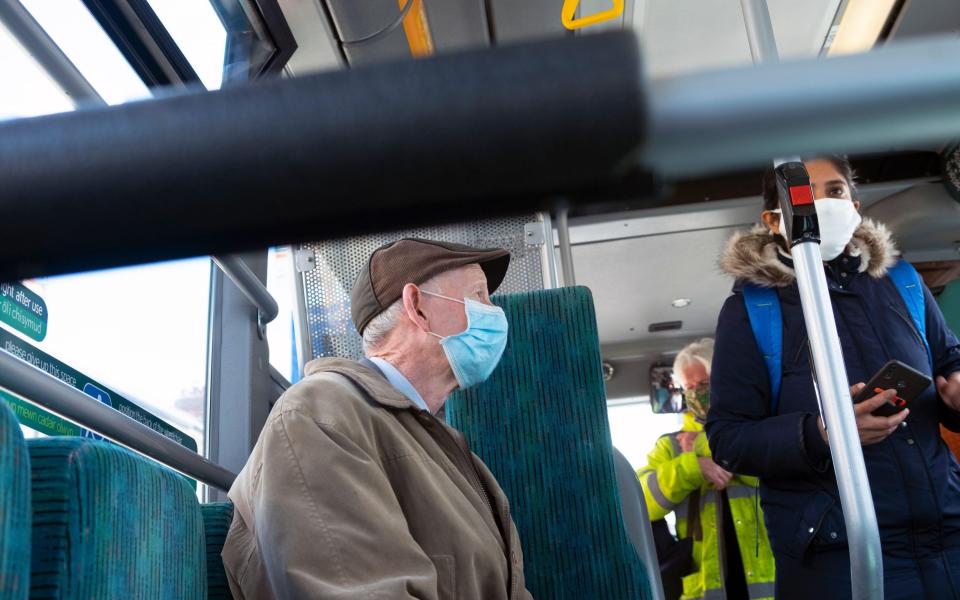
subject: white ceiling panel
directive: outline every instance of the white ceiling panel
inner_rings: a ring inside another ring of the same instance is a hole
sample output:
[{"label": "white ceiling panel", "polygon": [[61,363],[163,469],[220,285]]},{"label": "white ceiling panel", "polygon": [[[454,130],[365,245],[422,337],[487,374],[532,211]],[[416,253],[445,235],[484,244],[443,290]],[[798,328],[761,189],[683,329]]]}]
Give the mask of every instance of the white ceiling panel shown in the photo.
[{"label": "white ceiling panel", "polygon": [[[721,273],[718,264],[721,247],[737,227],[689,231],[574,246],[573,252],[577,284],[589,287],[594,294],[600,339],[603,345],[666,338],[711,335],[715,328],[718,313],[732,286],[732,279]],[[683,320],[683,329],[659,333],[647,333],[650,323]],[[693,302],[685,308],[675,308],[670,304],[676,298],[688,298]]]},{"label": "white ceiling panel", "polygon": [[[643,12],[633,22],[639,22],[647,66],[651,76],[660,77],[695,71],[708,70],[747,64],[752,61],[740,3],[732,0],[638,0],[635,10]],[[840,0],[769,0],[768,4],[779,51],[782,58],[808,57],[817,55],[834,19]]]}]

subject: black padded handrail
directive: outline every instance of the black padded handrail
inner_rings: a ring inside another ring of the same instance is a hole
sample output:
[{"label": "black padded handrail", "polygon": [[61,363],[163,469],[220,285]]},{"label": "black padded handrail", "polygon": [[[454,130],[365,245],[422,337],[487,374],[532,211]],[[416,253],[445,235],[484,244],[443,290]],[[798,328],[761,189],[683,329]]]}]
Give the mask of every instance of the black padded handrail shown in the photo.
[{"label": "black padded handrail", "polygon": [[412,224],[535,210],[549,193],[567,191],[602,181],[643,139],[645,122],[639,50],[634,35],[617,33],[458,54],[258,84],[211,93],[190,94],[108,108],[0,123],[0,280],[11,279],[186,256],[228,252],[282,242],[342,236],[361,231],[391,229]]}]

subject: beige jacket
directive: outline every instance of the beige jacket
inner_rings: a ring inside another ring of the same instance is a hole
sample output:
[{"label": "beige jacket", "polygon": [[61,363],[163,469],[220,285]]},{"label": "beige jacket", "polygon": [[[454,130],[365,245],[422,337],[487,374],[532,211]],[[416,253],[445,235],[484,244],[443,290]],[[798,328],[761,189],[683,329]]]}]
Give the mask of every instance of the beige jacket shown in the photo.
[{"label": "beige jacket", "polygon": [[520,540],[510,516],[507,498],[481,460],[469,452],[461,434],[411,403],[379,374],[359,363],[341,359],[319,359],[307,364],[305,379],[288,390],[274,406],[250,458],[228,494],[236,509],[222,554],[232,594],[239,599],[293,598],[516,600],[529,597],[524,584]]}]

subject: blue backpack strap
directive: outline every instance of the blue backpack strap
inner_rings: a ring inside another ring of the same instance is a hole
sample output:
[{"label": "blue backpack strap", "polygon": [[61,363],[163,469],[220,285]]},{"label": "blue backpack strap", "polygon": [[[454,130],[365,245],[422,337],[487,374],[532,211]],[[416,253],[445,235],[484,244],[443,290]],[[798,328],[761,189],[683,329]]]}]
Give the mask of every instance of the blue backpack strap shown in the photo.
[{"label": "blue backpack strap", "polygon": [[925,346],[930,364],[933,369],[933,357],[926,333],[925,320],[925,300],[922,282],[920,276],[913,266],[905,260],[901,259],[888,271],[888,275],[895,285],[907,308],[911,319]]},{"label": "blue backpack strap", "polygon": [[746,282],[742,291],[747,312],[756,341],[764,359],[769,375],[771,390],[771,414],[777,414],[782,376],[782,313],[778,294],[775,289],[762,287]]}]

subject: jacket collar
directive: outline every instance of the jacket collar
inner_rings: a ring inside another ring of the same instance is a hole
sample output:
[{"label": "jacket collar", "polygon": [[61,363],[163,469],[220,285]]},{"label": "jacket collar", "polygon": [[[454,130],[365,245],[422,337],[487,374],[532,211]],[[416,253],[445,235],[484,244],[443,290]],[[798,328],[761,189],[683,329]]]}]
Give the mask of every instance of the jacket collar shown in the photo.
[{"label": "jacket collar", "polygon": [[683,419],[681,429],[682,432],[700,432],[704,430],[702,425],[698,422],[692,412],[686,411],[683,415]]},{"label": "jacket collar", "polygon": [[318,358],[307,363],[304,368],[305,377],[320,373],[336,373],[349,379],[366,392],[370,399],[382,406],[399,409],[411,409],[417,411],[421,410],[401,393],[393,387],[381,373],[359,362],[341,358]]},{"label": "jacket collar", "polygon": [[[722,270],[736,279],[765,287],[782,288],[791,286],[796,279],[791,261],[781,260],[774,235],[765,225],[757,225],[747,232],[738,232],[730,238],[721,256],[720,265]],[[890,231],[883,225],[865,217],[855,233],[843,254],[860,258],[859,271],[877,279],[884,277],[899,255]]]}]

